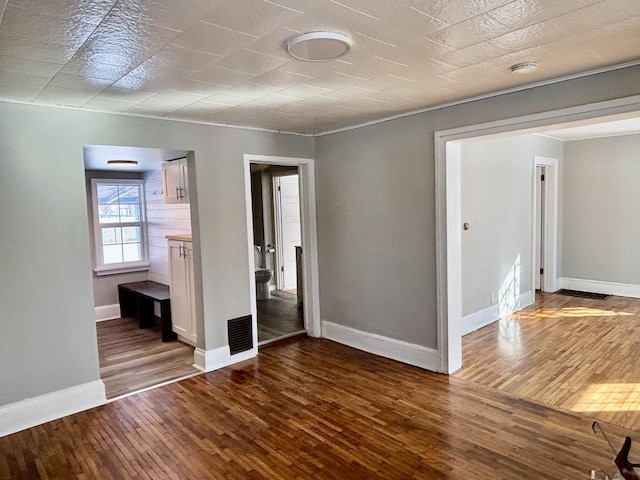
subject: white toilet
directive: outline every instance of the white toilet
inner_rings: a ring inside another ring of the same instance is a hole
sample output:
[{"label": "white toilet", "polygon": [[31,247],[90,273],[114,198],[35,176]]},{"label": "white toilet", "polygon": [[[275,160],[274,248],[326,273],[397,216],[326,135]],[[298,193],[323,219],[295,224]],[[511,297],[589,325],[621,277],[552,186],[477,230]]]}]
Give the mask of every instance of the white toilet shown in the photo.
[{"label": "white toilet", "polygon": [[269,282],[273,276],[273,271],[264,267],[265,263],[261,251],[261,247],[254,245],[255,272],[256,290],[256,296],[257,300],[267,300],[271,298],[269,287]]}]

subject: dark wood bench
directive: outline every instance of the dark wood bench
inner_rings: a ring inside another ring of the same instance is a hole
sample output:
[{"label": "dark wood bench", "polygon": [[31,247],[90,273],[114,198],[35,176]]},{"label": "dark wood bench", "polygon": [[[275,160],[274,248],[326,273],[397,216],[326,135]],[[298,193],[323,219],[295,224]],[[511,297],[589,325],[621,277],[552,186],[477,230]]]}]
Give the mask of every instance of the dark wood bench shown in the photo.
[{"label": "dark wood bench", "polygon": [[172,326],[170,302],[169,287],[159,283],[151,281],[136,282],[128,283],[118,285],[118,291],[121,317],[136,317],[140,328],[150,328],[155,326],[154,302],[159,302],[161,311],[161,325],[162,341],[165,342],[177,339],[177,334],[172,331]]}]

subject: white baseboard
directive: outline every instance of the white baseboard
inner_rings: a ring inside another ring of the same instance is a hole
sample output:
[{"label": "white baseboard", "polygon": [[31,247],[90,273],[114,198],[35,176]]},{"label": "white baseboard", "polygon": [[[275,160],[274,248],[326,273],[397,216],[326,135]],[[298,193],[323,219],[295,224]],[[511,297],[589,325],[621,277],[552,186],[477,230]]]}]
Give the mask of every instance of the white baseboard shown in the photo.
[{"label": "white baseboard", "polygon": [[92,408],[106,403],[105,387],[101,379],[32,398],[27,399],[0,407],[0,437],[7,435]]},{"label": "white baseboard", "polygon": [[438,371],[438,352],[434,349],[358,330],[327,321],[322,321],[322,336],[330,340],[381,356],[426,369],[434,372]]},{"label": "white baseboard", "polygon": [[465,316],[462,320],[462,336],[481,328],[530,305],[534,303],[534,292],[530,291],[522,294],[514,307],[507,308],[499,304],[495,304],[477,312]]},{"label": "white baseboard", "polygon": [[224,346],[210,350],[205,350],[198,348],[195,349],[194,354],[194,367],[203,372],[208,372],[222,368],[242,361],[250,359],[256,356],[258,352],[256,348],[232,355],[230,353],[229,346]]},{"label": "white baseboard", "polygon": [[636,298],[640,298],[640,285],[590,280],[574,278],[560,277],[557,284],[559,289],[566,289],[593,293],[597,293]]},{"label": "white baseboard", "polygon": [[94,308],[95,318],[96,322],[113,319],[121,317],[119,304],[112,304],[110,305],[98,306]]}]

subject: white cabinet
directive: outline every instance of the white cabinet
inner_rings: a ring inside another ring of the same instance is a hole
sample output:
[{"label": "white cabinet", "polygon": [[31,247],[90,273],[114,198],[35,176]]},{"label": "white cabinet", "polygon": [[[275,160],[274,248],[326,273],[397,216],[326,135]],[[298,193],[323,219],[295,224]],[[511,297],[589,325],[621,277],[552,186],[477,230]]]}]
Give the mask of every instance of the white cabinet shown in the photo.
[{"label": "white cabinet", "polygon": [[188,173],[187,164],[187,158],[162,163],[164,187],[164,203],[189,203]]},{"label": "white cabinet", "polygon": [[183,340],[195,345],[197,337],[196,331],[195,316],[194,278],[193,267],[193,253],[192,242],[186,241],[168,240],[169,250],[171,281],[170,290],[170,300],[173,331],[179,335]]}]

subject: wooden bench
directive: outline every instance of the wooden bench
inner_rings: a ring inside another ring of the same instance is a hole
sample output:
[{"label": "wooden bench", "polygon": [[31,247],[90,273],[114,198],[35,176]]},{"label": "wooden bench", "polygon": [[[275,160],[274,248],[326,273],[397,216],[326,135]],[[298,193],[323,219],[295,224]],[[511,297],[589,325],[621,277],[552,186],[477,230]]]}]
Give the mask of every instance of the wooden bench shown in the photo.
[{"label": "wooden bench", "polygon": [[118,291],[121,317],[131,316],[136,317],[140,328],[150,328],[155,326],[154,302],[159,302],[161,311],[161,327],[162,341],[165,342],[177,339],[177,334],[172,331],[172,326],[170,302],[169,287],[159,283],[151,281],[136,282],[128,283],[118,285]]}]

